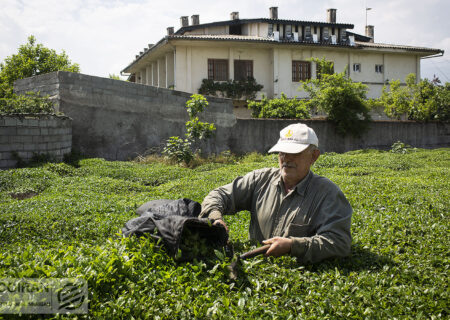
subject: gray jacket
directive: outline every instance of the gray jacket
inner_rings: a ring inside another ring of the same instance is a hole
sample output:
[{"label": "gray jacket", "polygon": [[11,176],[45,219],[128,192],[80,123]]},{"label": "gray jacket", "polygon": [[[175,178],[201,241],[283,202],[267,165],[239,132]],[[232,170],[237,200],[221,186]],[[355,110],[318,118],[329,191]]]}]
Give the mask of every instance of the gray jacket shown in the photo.
[{"label": "gray jacket", "polygon": [[351,245],[351,235],[350,231],[352,208],[339,187],[328,179],[317,175],[310,171],[306,177],[290,192],[286,195],[278,168],[266,168],[251,172],[242,177],[238,177],[231,183],[211,191],[204,199],[200,216],[206,216],[216,219],[222,218],[222,214],[231,214],[248,209],[251,213],[251,219],[249,233],[252,240],[261,241],[275,236],[288,237],[293,240],[291,255],[296,256],[300,263],[314,263],[330,257],[341,257],[349,254]]}]

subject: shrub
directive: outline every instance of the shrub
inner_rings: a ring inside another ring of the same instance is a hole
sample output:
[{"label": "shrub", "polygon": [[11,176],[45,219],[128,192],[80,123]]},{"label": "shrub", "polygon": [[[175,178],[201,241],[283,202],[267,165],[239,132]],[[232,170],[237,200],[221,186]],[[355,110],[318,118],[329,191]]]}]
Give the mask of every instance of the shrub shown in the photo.
[{"label": "shrub", "polygon": [[389,90],[384,85],[380,98],[376,102],[385,105],[385,113],[390,117],[399,119],[402,115],[406,114],[409,120],[426,121],[432,120],[445,121],[450,121],[450,83],[446,83],[445,86],[439,85],[440,81],[438,79],[433,81],[426,79],[416,83],[416,75],[410,74],[405,78],[406,86],[401,86],[400,80],[393,80],[389,82]]},{"label": "shrub", "polygon": [[0,114],[13,114],[32,113],[36,114],[49,113],[54,113],[53,105],[52,101],[48,99],[48,96],[43,97],[39,96],[39,93],[31,92],[27,92],[26,95],[17,95],[13,94],[8,98],[0,98]]},{"label": "shrub", "polygon": [[252,111],[252,116],[256,118],[287,118],[310,119],[310,109],[307,101],[303,100],[299,100],[295,97],[292,99],[288,99],[284,93],[281,93],[281,98],[270,99],[270,100],[265,97],[259,102],[253,101],[248,101],[248,106]]},{"label": "shrub", "polygon": [[302,87],[309,94],[311,99],[309,102],[310,106],[326,112],[328,120],[335,124],[337,133],[343,136],[350,134],[354,136],[359,136],[363,133],[368,130],[368,125],[371,119],[369,113],[369,107],[365,101],[367,89],[368,90],[367,86],[360,83],[356,83],[346,76],[344,72],[337,74],[322,74],[320,79],[311,79],[303,82]]},{"label": "shrub", "polygon": [[200,141],[211,137],[216,129],[214,125],[206,122],[201,122],[197,116],[199,113],[203,112],[208,105],[206,98],[199,94],[195,94],[185,103],[190,120],[185,123],[187,132],[185,135],[185,139],[175,136],[169,138],[163,150],[163,154],[167,156],[171,160],[177,163],[183,162],[188,166],[194,157],[194,155],[198,150],[197,146]]},{"label": "shrub", "polygon": [[241,99],[244,100],[250,100],[255,99],[257,92],[261,90],[263,86],[257,83],[255,79],[250,76],[247,80],[243,81],[229,80],[225,82],[216,82],[212,80],[208,79],[203,79],[201,86],[198,90],[199,94],[214,96],[220,96],[237,100]]}]

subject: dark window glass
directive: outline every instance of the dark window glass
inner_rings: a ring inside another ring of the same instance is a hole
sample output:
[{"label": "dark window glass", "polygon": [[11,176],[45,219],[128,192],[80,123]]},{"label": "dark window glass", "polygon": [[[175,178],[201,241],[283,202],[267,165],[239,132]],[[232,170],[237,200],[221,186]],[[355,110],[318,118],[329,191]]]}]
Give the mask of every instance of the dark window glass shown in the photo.
[{"label": "dark window glass", "polygon": [[232,35],[242,35],[241,25],[240,24],[238,25],[230,25],[229,30],[229,34]]},{"label": "dark window glass", "polygon": [[209,80],[220,81],[227,81],[228,79],[228,60],[224,59],[208,59],[208,78]]},{"label": "dark window glass", "polygon": [[253,79],[253,61],[251,60],[234,60],[234,79],[239,81],[244,81],[248,79],[249,77]]},{"label": "dark window glass", "polygon": [[294,82],[303,81],[307,80],[311,78],[311,63],[307,61],[292,61],[292,81]]}]

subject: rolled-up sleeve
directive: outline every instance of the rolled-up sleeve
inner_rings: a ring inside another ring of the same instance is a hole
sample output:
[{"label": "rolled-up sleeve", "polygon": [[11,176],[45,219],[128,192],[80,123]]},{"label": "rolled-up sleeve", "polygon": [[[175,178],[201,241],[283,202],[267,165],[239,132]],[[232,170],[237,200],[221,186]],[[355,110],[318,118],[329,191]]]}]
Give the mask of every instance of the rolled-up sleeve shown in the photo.
[{"label": "rolled-up sleeve", "polygon": [[250,210],[252,202],[252,198],[255,181],[255,172],[250,172],[244,176],[238,177],[231,183],[215,189],[210,192],[204,199],[202,203],[202,210],[199,217],[208,217],[214,219],[221,219],[223,215],[232,214],[242,210]]}]

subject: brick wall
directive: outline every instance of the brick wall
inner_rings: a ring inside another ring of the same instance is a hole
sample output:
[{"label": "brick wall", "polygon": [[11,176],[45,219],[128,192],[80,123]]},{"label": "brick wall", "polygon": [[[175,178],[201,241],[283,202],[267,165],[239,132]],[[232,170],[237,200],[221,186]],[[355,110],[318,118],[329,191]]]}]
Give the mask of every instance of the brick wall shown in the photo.
[{"label": "brick wall", "polygon": [[0,115],[0,169],[14,168],[17,164],[17,157],[24,161],[29,161],[34,155],[45,154],[58,161],[63,159],[64,154],[71,152],[72,142],[72,120],[68,117],[64,116],[46,115]]}]

